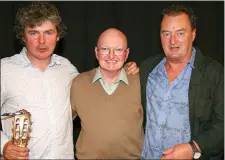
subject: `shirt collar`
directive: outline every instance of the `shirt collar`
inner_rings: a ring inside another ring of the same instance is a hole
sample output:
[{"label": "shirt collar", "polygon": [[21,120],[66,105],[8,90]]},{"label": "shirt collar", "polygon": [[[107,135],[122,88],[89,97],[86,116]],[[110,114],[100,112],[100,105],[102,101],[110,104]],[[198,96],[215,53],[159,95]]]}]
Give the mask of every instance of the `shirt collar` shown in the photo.
[{"label": "shirt collar", "polygon": [[188,63],[188,65],[189,63],[191,67],[194,68],[196,68],[194,66],[194,62],[195,58],[196,50],[193,46],[192,49],[192,55]]},{"label": "shirt collar", "polygon": [[[24,67],[28,67],[31,63],[27,56],[27,51],[26,47],[23,47],[22,51],[20,53],[22,56],[21,66]],[[56,64],[59,65],[62,63],[59,61],[59,57],[57,55],[53,54],[51,57],[51,60],[49,65],[47,66],[51,66],[50,67]]]},{"label": "shirt collar", "polygon": [[55,54],[54,53],[51,57],[51,60],[49,65],[50,67],[56,64],[57,65],[61,65],[61,63],[59,59],[61,59]]},{"label": "shirt collar", "polygon": [[[112,83],[117,83],[121,81],[122,81],[126,84],[128,85],[129,84],[128,81],[127,75],[125,70],[126,69],[122,68],[119,76],[115,82]],[[94,83],[98,80],[103,79],[104,80],[100,70],[100,67],[97,67],[96,70],[96,72],[92,82],[92,85]]]},{"label": "shirt collar", "polygon": [[[196,50],[193,46],[192,48],[192,55],[188,63],[186,64],[189,64],[192,68],[196,68],[194,67],[194,63],[196,52]],[[166,62],[166,57],[162,58],[164,59],[159,63],[159,65],[163,64],[163,66]]]},{"label": "shirt collar", "polygon": [[22,63],[20,63],[22,67],[28,67],[31,63],[26,54],[27,52],[27,50],[24,46],[22,50],[20,53],[22,55],[21,62]]}]

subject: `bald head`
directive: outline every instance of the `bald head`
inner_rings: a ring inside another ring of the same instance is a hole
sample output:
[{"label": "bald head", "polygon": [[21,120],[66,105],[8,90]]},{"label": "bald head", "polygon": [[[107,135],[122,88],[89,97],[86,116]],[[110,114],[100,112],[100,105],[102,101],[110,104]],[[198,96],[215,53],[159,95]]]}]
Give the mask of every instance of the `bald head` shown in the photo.
[{"label": "bald head", "polygon": [[[119,30],[115,28],[110,28],[106,30],[99,36],[97,44],[97,46],[101,46],[105,44],[109,44],[115,47],[115,46],[120,47],[127,48],[127,40],[126,35]],[[110,47],[112,46],[108,46],[106,47]]]},{"label": "bald head", "polygon": [[[124,64],[128,57],[129,53],[129,49],[127,46],[127,40],[125,34],[120,31],[119,30],[114,28],[111,28],[106,30],[99,36],[98,40],[97,45],[95,48],[95,53],[96,57],[98,60],[100,68],[101,73],[102,73],[104,78],[108,77],[108,79],[110,79],[109,77],[114,77],[115,79],[115,75],[118,76]],[[112,82],[111,80],[110,83]]]}]

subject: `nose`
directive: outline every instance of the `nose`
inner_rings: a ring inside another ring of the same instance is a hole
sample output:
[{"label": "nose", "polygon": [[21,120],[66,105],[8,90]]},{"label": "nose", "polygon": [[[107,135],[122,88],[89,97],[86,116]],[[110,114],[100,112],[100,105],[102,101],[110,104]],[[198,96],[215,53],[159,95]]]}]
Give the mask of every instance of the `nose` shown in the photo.
[{"label": "nose", "polygon": [[38,40],[40,44],[44,44],[46,41],[45,35],[41,34],[40,33],[39,38]]},{"label": "nose", "polygon": [[111,49],[109,51],[109,58],[112,59],[114,58],[114,51],[115,50]]},{"label": "nose", "polygon": [[172,34],[170,40],[170,42],[172,45],[177,43],[177,38],[175,34]]}]

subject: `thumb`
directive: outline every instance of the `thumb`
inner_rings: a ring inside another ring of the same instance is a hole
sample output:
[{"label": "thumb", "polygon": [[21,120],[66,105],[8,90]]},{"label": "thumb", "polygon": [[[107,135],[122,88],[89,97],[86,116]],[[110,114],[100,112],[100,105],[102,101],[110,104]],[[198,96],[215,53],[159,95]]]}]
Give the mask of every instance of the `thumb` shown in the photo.
[{"label": "thumb", "polygon": [[164,155],[168,154],[172,152],[173,148],[169,148],[171,149],[168,149],[162,152],[163,156]]}]

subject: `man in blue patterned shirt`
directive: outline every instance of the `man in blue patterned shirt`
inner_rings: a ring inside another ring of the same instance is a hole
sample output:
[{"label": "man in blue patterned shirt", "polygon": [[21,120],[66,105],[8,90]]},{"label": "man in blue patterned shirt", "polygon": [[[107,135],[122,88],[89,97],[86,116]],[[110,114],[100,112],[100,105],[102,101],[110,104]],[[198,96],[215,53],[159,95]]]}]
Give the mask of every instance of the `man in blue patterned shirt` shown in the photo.
[{"label": "man in blue patterned shirt", "polygon": [[142,100],[145,116],[144,126],[145,132],[144,144],[142,154],[142,159],[203,159],[218,158],[223,149],[224,108],[223,95],[223,75],[224,69],[219,63],[209,58],[203,56],[198,48],[192,45],[196,35],[196,17],[191,9],[181,5],[173,5],[163,11],[161,25],[160,34],[162,46],[165,55],[158,55],[155,57],[151,57],[141,64],[140,69],[140,73],[142,96]]}]

